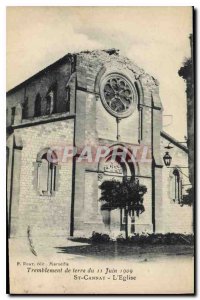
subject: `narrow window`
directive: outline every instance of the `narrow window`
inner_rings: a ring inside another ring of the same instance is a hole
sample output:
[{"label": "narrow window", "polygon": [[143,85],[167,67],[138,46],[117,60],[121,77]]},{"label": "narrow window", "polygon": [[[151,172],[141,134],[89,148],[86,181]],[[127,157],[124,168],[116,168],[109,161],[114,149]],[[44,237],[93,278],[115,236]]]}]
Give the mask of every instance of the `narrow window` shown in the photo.
[{"label": "narrow window", "polygon": [[54,94],[52,90],[46,97],[46,102],[47,100],[46,105],[46,114],[48,115],[53,113],[54,109]]},{"label": "narrow window", "polygon": [[28,118],[28,97],[26,97],[23,103],[22,116],[23,120],[24,119]]},{"label": "narrow window", "polygon": [[41,163],[39,169],[39,189],[40,195],[42,195],[48,192],[48,181],[49,173],[48,175],[49,171],[49,164],[47,160],[45,159],[47,158],[42,158]]},{"label": "narrow window", "polygon": [[16,108],[14,107],[12,107],[11,110],[11,125],[15,124],[14,123],[15,116],[15,112]]},{"label": "narrow window", "polygon": [[176,202],[180,203],[181,199],[182,191],[182,186],[179,172],[176,168],[173,172],[173,180],[174,190],[174,194],[173,198],[174,202]]},{"label": "narrow window", "polygon": [[50,88],[46,96],[46,113],[47,115],[52,114],[56,112],[56,108],[57,94],[57,83],[54,83]]},{"label": "narrow window", "polygon": [[48,161],[47,157],[47,153],[46,153],[44,154],[43,154],[39,162],[38,163],[38,190],[40,195],[52,195],[53,193],[56,189],[56,164]]},{"label": "narrow window", "polygon": [[41,116],[41,97],[39,93],[36,95],[35,104],[35,111],[34,116],[36,117]]},{"label": "narrow window", "polygon": [[139,107],[139,133],[138,131],[139,143],[143,138],[143,108],[141,107]]}]

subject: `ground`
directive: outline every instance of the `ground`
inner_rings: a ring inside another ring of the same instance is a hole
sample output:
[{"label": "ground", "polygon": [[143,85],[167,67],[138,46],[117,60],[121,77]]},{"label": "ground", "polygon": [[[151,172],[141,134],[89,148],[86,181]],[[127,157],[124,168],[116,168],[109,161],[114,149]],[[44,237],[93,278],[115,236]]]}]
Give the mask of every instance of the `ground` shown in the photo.
[{"label": "ground", "polygon": [[[82,243],[64,238],[53,238],[49,239],[43,238],[38,239],[34,238],[30,240],[24,238],[22,239],[10,239],[9,244],[10,287],[13,294],[49,294],[104,294],[123,293],[127,294],[176,293],[192,293],[194,289],[194,268],[193,247],[189,245],[141,246],[134,246],[114,243],[104,244],[96,244]],[[57,273],[41,272],[41,269],[59,269],[62,268],[62,273]],[[95,280],[91,279],[94,275]],[[101,281],[104,276],[105,280]]]},{"label": "ground", "polygon": [[144,261],[157,259],[161,257],[176,257],[178,256],[193,257],[193,245],[143,245],[139,246],[135,245],[120,243],[104,243],[98,244],[85,242],[85,243],[74,240],[70,240],[65,238],[46,238],[43,237],[39,238],[32,238],[30,243],[30,240],[24,238],[18,239],[10,239],[10,246],[11,252],[13,248],[14,254],[27,255],[40,257],[47,256],[54,256],[61,257],[66,259],[89,258],[105,259],[106,258],[113,259],[117,258],[125,260],[132,259],[140,261]]}]

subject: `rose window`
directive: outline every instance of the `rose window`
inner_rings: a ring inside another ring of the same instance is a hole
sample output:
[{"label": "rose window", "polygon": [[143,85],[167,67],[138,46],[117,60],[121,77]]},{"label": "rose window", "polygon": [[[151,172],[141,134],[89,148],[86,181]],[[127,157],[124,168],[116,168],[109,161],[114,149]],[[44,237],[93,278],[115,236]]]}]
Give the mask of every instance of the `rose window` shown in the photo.
[{"label": "rose window", "polygon": [[121,75],[116,74],[112,74],[104,79],[101,86],[101,96],[103,104],[108,111],[113,115],[117,117],[121,117],[121,118],[129,116],[133,111],[134,110],[135,96],[135,91],[132,85],[127,78]]}]

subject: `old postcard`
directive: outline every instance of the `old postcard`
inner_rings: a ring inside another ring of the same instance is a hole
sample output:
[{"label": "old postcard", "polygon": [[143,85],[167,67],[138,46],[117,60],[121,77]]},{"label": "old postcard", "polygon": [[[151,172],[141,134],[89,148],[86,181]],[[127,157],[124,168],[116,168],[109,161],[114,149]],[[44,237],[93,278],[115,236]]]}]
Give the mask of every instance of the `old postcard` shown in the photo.
[{"label": "old postcard", "polygon": [[194,124],[193,7],[41,7],[7,7],[7,14],[7,164],[7,205],[9,272],[9,294],[194,294]]}]

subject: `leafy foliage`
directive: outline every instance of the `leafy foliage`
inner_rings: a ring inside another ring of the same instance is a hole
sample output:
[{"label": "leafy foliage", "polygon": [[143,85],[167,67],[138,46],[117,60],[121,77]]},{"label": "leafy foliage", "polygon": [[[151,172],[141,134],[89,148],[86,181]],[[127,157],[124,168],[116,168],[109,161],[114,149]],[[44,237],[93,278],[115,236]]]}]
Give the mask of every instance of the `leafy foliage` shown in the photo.
[{"label": "leafy foliage", "polygon": [[97,244],[111,244],[116,243],[124,246],[129,245],[131,245],[131,247],[144,246],[153,245],[186,245],[193,246],[194,244],[194,235],[192,234],[168,233],[164,234],[158,233],[150,233],[152,234],[144,233],[140,234],[136,233],[126,239],[124,238],[123,234],[121,234],[115,239],[111,239],[109,235],[104,233],[100,233],[93,231],[92,236],[89,238],[78,237],[70,239],[70,240],[82,243]]},{"label": "leafy foliage", "polygon": [[98,233],[93,231],[92,236],[90,239],[91,242],[96,243],[102,243],[109,242],[110,240],[110,238],[108,234],[104,234]]},{"label": "leafy foliage", "polygon": [[120,236],[116,239],[118,243],[129,243],[136,246],[139,245],[176,245],[180,244],[185,245],[193,245],[194,243],[194,235],[192,234],[185,234],[171,233],[161,234],[157,234],[151,233],[153,234],[135,234],[127,239],[126,238],[125,240],[123,236]]},{"label": "leafy foliage", "polygon": [[144,212],[143,197],[147,190],[146,186],[140,185],[138,179],[137,181],[132,178],[123,178],[123,181],[121,182],[113,180],[114,181],[105,181],[101,184],[100,188],[102,192],[100,199],[100,201],[104,202],[101,207],[102,210],[124,209],[125,215],[125,235],[128,240],[128,214],[132,213],[136,213],[137,216]]},{"label": "leafy foliage", "polygon": [[101,184],[100,188],[102,192],[100,200],[101,201],[106,203],[103,203],[101,209],[104,210],[111,210],[119,208],[123,209],[123,208],[128,210],[129,212],[132,211],[136,212],[137,217],[138,216],[143,212],[144,212],[143,197],[147,190],[146,186],[142,185],[139,184],[139,181],[136,181],[131,178],[127,178],[122,181],[123,182],[115,181],[105,181]]},{"label": "leafy foliage", "polygon": [[187,192],[188,194],[183,196],[183,200],[182,198],[180,205],[181,203],[181,206],[186,205],[191,206],[193,204],[194,196],[194,189],[192,188],[188,189]]},{"label": "leafy foliage", "polygon": [[190,58],[186,58],[184,62],[183,61],[183,65],[178,72],[179,76],[183,78],[183,79],[187,79],[188,80],[190,78],[192,78],[193,72],[192,74],[193,70],[193,66],[192,59]]}]

